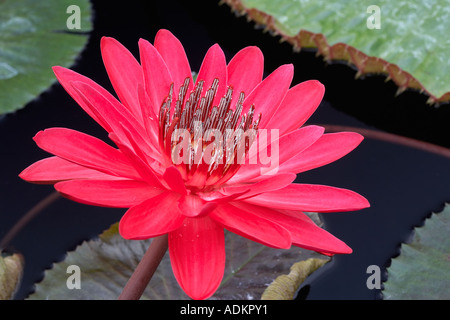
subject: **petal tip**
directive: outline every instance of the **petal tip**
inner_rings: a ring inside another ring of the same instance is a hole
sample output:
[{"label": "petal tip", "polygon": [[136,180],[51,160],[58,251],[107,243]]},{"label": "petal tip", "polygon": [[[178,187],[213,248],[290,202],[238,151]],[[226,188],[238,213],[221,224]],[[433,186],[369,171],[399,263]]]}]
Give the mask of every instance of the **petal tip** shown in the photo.
[{"label": "petal tip", "polygon": [[318,80],[311,80],[307,81],[309,82],[318,89],[322,91],[325,91],[325,85],[321,82]]},{"label": "petal tip", "polygon": [[41,130],[36,133],[32,139],[34,142],[38,144],[41,140],[42,136],[46,134],[46,132],[49,132],[47,131],[51,129],[43,129],[45,130]]},{"label": "petal tip", "polygon": [[23,171],[19,173],[18,176],[19,178],[25,181],[30,181],[27,178],[29,170],[28,168],[23,169],[25,170],[21,170]]},{"label": "petal tip", "polygon": [[159,29],[157,33],[156,32],[155,40],[156,42],[156,38],[163,36],[175,37],[173,33],[167,29]]},{"label": "petal tip", "polygon": [[363,205],[362,209],[369,208],[371,207],[371,205],[369,201],[364,197],[361,198],[363,199],[362,204]]},{"label": "petal tip", "polygon": [[61,66],[52,66],[52,69],[55,75],[58,77],[62,75],[62,73],[63,73],[71,70]]},{"label": "petal tip", "polygon": [[225,55],[222,49],[218,43],[215,43],[209,48],[207,54],[210,53],[214,53],[214,54],[219,56],[224,59],[225,59]]},{"label": "petal tip", "polygon": [[100,40],[100,48],[102,52],[108,47],[106,46],[108,46],[120,43],[119,42],[119,41],[114,38],[105,36],[103,36]]}]

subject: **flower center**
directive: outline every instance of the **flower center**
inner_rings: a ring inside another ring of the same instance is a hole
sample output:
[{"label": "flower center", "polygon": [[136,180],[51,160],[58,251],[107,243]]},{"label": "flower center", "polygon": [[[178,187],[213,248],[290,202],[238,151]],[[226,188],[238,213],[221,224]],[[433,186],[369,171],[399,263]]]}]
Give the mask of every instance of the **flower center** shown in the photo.
[{"label": "flower center", "polygon": [[202,97],[204,81],[198,81],[194,89],[187,96],[190,78],[186,78],[179,91],[178,97],[174,101],[173,84],[171,85],[168,95],[162,103],[159,114],[159,143],[162,152],[165,156],[167,165],[176,165],[183,177],[186,185],[194,191],[211,189],[228,181],[245,161],[246,156],[256,136],[261,118],[261,113],[255,121],[254,118],[255,106],[251,105],[247,113],[243,114],[244,92],[240,92],[234,110],[231,105],[233,89],[230,85],[217,106],[214,102],[219,84],[216,78]]}]

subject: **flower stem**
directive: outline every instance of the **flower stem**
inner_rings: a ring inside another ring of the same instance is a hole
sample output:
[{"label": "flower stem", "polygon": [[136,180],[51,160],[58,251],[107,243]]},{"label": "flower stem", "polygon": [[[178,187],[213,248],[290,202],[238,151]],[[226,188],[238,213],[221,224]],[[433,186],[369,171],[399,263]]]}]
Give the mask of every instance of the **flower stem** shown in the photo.
[{"label": "flower stem", "polygon": [[40,213],[42,211],[55,201],[60,198],[59,192],[53,192],[43,199],[29,210],[26,213],[8,232],[0,241],[0,251],[8,246],[13,238],[22,230],[24,226]]},{"label": "flower stem", "polygon": [[120,300],[139,300],[166,252],[168,247],[168,239],[167,234],[153,239],[149,247],[135,270],[118,298]]}]

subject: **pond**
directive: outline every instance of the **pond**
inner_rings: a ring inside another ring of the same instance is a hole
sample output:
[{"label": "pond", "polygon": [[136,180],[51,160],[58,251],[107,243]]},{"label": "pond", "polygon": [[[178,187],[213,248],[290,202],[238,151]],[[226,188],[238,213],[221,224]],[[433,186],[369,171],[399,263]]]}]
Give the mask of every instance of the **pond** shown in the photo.
[{"label": "pond", "polygon": [[[149,1],[130,0],[125,2],[92,1],[95,14],[94,27],[88,45],[72,69],[91,78],[112,92],[100,55],[99,45],[101,36],[115,37],[136,55],[138,38],[153,40],[158,29],[165,28],[173,32],[184,45],[193,70],[198,70],[206,50],[214,43],[219,43],[229,58],[245,45],[258,45],[265,55],[265,71],[269,72],[283,63],[293,63],[295,67],[294,84],[310,79],[316,79],[325,84],[326,92],[324,100],[308,123],[325,125],[328,131],[365,130],[366,138],[358,148],[347,156],[334,163],[299,175],[297,181],[337,186],[354,190],[369,199],[372,207],[357,212],[321,214],[326,229],[347,243],[354,251],[351,255],[335,256],[332,261],[307,280],[297,299],[381,299],[381,290],[367,288],[367,268],[372,265],[379,266],[384,272],[392,257],[398,254],[400,244],[408,240],[414,227],[420,225],[433,212],[439,212],[446,201],[450,201],[450,159],[448,155],[450,107],[446,105],[436,108],[426,104],[427,97],[417,92],[407,91],[396,97],[397,87],[382,76],[355,79],[355,70],[345,64],[327,64],[313,52],[295,53],[287,42],[280,44],[278,38],[257,29],[243,17],[237,18],[226,5],[219,6],[215,1],[195,1],[187,3],[181,0]],[[0,141],[2,174],[0,180],[0,240],[30,210],[53,193],[51,186],[29,184],[16,177],[24,168],[47,155],[35,145],[31,138],[40,130],[51,127],[66,127],[107,139],[103,130],[79,108],[60,86],[56,84],[23,109],[0,118]],[[63,258],[66,252],[73,249],[82,241],[94,237],[120,218],[125,210],[100,208],[81,205],[59,197],[43,207],[38,215],[26,223],[8,243],[8,248],[22,253],[26,262],[23,280],[15,299],[24,299],[33,289],[33,284],[42,278],[44,270]],[[442,146],[442,154],[415,140]],[[411,137],[414,141],[410,146],[396,136]]]}]

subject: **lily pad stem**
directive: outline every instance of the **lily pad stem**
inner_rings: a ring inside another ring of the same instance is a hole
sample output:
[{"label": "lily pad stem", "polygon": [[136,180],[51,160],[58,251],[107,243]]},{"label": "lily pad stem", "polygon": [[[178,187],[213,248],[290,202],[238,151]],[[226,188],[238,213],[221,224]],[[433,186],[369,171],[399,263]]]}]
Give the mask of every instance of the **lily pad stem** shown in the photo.
[{"label": "lily pad stem", "polygon": [[121,300],[139,300],[166,252],[168,247],[168,239],[167,234],[153,239],[149,247],[132,275],[128,281],[118,299]]}]

